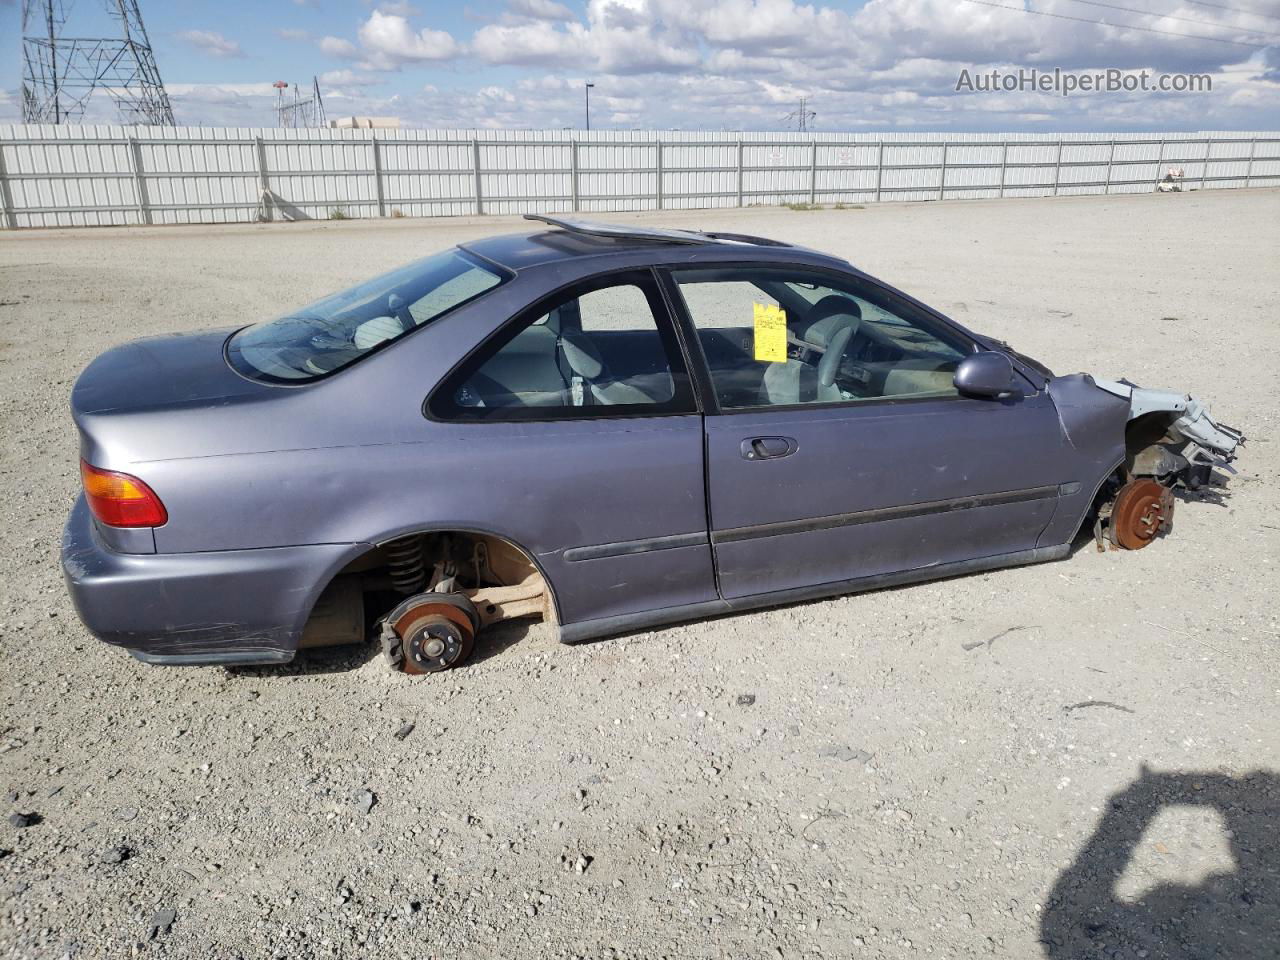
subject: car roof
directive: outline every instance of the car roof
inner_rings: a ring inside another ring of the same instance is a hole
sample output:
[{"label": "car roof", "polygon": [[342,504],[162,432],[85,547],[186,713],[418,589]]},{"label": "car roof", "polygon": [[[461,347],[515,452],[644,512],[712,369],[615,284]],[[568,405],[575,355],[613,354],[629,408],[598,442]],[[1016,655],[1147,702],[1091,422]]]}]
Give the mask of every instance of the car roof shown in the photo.
[{"label": "car roof", "polygon": [[638,254],[650,253],[648,261],[654,263],[710,259],[755,261],[776,260],[834,265],[849,269],[849,264],[840,258],[803,247],[745,234],[650,227],[638,224],[605,222],[538,214],[526,214],[524,218],[545,223],[552,228],[531,232],[500,235],[462,244],[462,248],[512,270],[566,261],[596,260],[626,254],[633,262]]}]

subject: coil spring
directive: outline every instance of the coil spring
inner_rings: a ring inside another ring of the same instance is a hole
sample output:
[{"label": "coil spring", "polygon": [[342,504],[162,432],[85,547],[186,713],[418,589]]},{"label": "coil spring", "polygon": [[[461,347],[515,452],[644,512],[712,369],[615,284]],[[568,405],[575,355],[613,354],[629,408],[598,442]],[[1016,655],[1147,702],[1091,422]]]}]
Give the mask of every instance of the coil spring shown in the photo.
[{"label": "coil spring", "polygon": [[424,557],[423,541],[420,536],[411,536],[392,542],[386,546],[390,571],[390,578],[394,589],[403,594],[412,594],[421,590],[425,584],[426,576]]}]

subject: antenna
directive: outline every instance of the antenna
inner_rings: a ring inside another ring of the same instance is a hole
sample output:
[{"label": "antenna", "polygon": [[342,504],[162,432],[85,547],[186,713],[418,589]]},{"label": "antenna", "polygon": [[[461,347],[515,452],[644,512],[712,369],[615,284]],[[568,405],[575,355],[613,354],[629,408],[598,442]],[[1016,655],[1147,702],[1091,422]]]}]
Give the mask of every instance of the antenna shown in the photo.
[{"label": "antenna", "polygon": [[175,125],[172,109],[153,56],[137,0],[104,0],[107,15],[119,22],[120,37],[63,37],[67,16],[64,0],[23,0],[23,54],[22,109],[24,122],[62,124],[80,122],[94,92],[100,89],[114,102],[124,124]]},{"label": "antenna", "polygon": [[808,96],[800,96],[798,109],[790,113],[783,118],[784,123],[795,123],[797,131],[803,132],[808,130],[811,122],[816,116],[815,112],[808,109]]},{"label": "antenna", "polygon": [[296,84],[292,86],[292,98],[288,94],[291,85],[284,81],[276,81],[273,85],[277,91],[276,109],[278,126],[285,128],[321,127],[327,126],[326,117],[317,78],[313,76],[311,95],[303,100],[300,88]]}]

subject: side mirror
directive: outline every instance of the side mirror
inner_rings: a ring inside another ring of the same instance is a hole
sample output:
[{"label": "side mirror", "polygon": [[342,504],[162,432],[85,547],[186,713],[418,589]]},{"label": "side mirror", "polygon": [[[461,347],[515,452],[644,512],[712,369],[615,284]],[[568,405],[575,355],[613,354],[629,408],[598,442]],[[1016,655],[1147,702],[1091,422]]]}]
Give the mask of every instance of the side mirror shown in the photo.
[{"label": "side mirror", "polygon": [[1015,391],[1015,372],[1011,362],[1005,354],[993,351],[983,351],[966,356],[957,367],[953,382],[961,393],[970,396],[996,398],[1009,395]]}]

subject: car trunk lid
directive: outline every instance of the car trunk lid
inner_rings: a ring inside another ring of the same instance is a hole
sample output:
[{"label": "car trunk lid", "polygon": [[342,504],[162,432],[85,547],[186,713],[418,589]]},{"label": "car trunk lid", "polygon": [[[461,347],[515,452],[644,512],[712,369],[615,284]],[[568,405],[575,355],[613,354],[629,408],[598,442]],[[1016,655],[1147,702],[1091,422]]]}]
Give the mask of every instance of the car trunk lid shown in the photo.
[{"label": "car trunk lid", "polygon": [[79,377],[72,391],[72,411],[79,425],[83,416],[114,413],[139,413],[224,400],[264,393],[271,388],[238,376],[224,360],[223,346],[231,330],[216,330],[140,339],[109,350],[95,359]]}]

